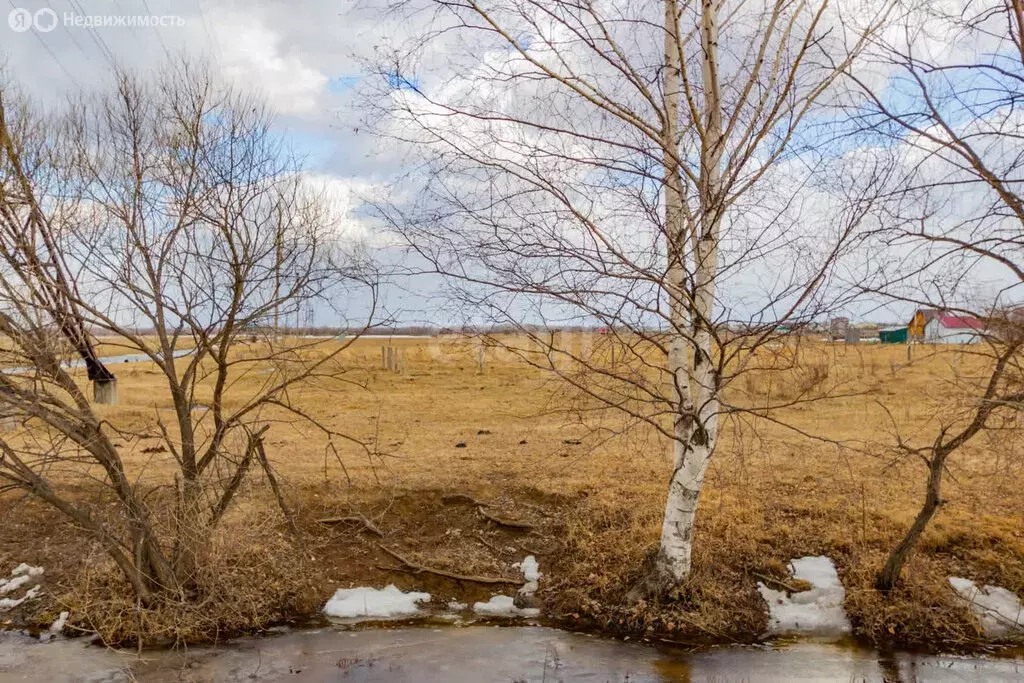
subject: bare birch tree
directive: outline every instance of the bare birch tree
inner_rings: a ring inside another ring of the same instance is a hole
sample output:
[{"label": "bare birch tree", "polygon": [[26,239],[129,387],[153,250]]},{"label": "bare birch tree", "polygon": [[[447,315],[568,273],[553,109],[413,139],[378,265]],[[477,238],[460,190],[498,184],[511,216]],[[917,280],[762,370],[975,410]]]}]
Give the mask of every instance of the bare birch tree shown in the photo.
[{"label": "bare birch tree", "polygon": [[[204,69],[185,64],[170,68],[152,83],[121,72],[111,93],[83,97],[58,114],[41,115],[9,88],[0,91],[0,326],[5,370],[0,375],[0,413],[21,426],[0,436],[0,482],[4,490],[22,490],[64,513],[102,545],[146,606],[165,595],[178,600],[191,596],[209,539],[247,477],[261,471],[288,514],[265,444],[266,432],[280,422],[301,421],[320,429],[326,441],[347,438],[315,420],[291,401],[296,388],[313,381],[347,381],[336,359],[341,347],[316,340],[277,340],[276,318],[313,303],[341,317],[348,296],[358,288],[373,293],[372,281],[360,262],[342,251],[328,202],[302,179],[300,166],[271,126],[273,118],[259,101],[215,85]],[[136,444],[139,433],[120,431],[91,405],[65,356],[83,344],[99,338],[116,353],[138,355],[155,363],[170,401],[170,411],[154,408],[164,458],[174,473],[173,495],[152,494],[167,486],[144,485],[125,469],[125,452]],[[117,503],[115,515],[102,503],[75,494],[82,477],[96,477]]]},{"label": "bare birch tree", "polygon": [[[446,276],[449,288],[479,317],[514,326],[532,341],[541,365],[558,372],[600,405],[624,411],[633,423],[648,423],[672,442],[672,463],[659,550],[646,589],[658,593],[674,588],[690,574],[694,522],[701,486],[717,443],[722,415],[755,411],[746,401],[724,401],[724,388],[748,367],[754,351],[825,314],[839,298],[831,273],[867,211],[857,182],[845,196],[814,184],[829,177],[832,159],[824,107],[840,75],[852,68],[867,39],[886,21],[888,4],[865,5],[849,15],[829,2],[578,2],[427,0],[390,7],[420,21],[429,13],[429,28],[380,52],[377,133],[411,146],[417,164],[396,196],[416,199],[378,202],[380,213],[415,253],[423,271]],[[553,329],[571,324],[603,328],[621,349],[615,362],[562,345]]]},{"label": "bare birch tree", "polygon": [[874,235],[878,267],[865,276],[866,290],[918,308],[929,308],[982,321],[975,343],[961,351],[976,367],[972,377],[961,377],[948,391],[957,400],[940,415],[934,434],[899,440],[895,451],[902,457],[920,458],[927,467],[926,497],[911,527],[892,550],[876,581],[879,589],[892,590],[918,540],[943,503],[943,481],[952,456],[980,434],[1012,425],[1024,399],[1021,369],[1021,293],[1024,286],[1024,198],[1021,193],[1024,165],[1020,150],[1024,124],[1018,108],[1024,94],[1024,5],[1018,0],[993,0],[959,5],[924,4],[908,15],[890,33],[874,36],[864,56],[873,66],[863,74],[850,74],[865,99],[849,110],[863,131],[870,131],[874,154],[890,157],[896,170],[879,203],[882,225]]}]

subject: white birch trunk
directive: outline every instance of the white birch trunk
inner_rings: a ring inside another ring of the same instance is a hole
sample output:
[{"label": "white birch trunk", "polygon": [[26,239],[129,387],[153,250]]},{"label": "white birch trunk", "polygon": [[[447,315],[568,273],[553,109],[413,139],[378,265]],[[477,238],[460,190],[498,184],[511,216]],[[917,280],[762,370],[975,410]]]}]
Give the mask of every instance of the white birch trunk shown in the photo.
[{"label": "white birch trunk", "polygon": [[[704,54],[703,77],[706,106],[701,154],[700,221],[693,239],[693,265],[696,270],[692,317],[689,321],[690,339],[681,333],[687,321],[682,295],[673,304],[671,320],[674,328],[669,357],[669,370],[675,381],[674,392],[676,415],[673,446],[673,470],[669,484],[656,571],[664,589],[685,580],[691,569],[693,531],[701,487],[717,440],[718,378],[713,364],[711,327],[716,283],[721,196],[722,127],[717,75],[717,19],[715,6],[711,0],[705,0],[702,13],[701,42]],[[666,162],[666,175],[671,178],[666,188],[666,224],[670,238],[670,292],[681,291],[683,280],[672,268],[678,260],[680,270],[686,243],[683,227],[681,181],[678,196],[675,192],[678,159],[674,140],[671,164]],[[666,111],[673,137],[679,101],[679,53],[676,38],[678,30],[674,2],[666,2]]]}]

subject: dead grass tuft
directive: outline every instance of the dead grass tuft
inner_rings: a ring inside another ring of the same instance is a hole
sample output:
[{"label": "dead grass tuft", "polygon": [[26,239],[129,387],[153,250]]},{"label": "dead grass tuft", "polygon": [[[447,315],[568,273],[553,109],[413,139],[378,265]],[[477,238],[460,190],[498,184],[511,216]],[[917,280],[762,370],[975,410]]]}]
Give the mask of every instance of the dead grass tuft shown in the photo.
[{"label": "dead grass tuft", "polygon": [[267,512],[238,512],[225,520],[214,536],[211,548],[196,580],[195,592],[188,601],[180,601],[168,596],[154,608],[143,608],[130,598],[130,588],[111,561],[98,551],[83,562],[79,571],[69,577],[56,599],[58,605],[72,613],[70,628],[98,634],[107,645],[135,644],[145,646],[211,642],[316,614],[320,605],[309,560],[280,529],[284,523]]},{"label": "dead grass tuft", "polygon": [[845,606],[851,622],[858,633],[880,647],[898,643],[901,647],[931,651],[969,651],[977,649],[986,642],[979,624],[964,603],[957,598],[946,581],[947,571],[941,564],[921,555],[914,556],[907,565],[903,583],[887,595],[872,588],[876,574],[885,559],[884,553],[875,553],[870,560],[848,571],[843,578],[847,593]]},{"label": "dead grass tuft", "polygon": [[566,524],[566,545],[555,566],[555,581],[543,586],[543,594],[556,618],[571,625],[593,626],[613,633],[687,642],[754,642],[767,625],[763,603],[750,576],[736,563],[729,546],[705,535],[695,551],[693,571],[689,580],[670,598],[662,601],[630,601],[628,594],[646,575],[657,548],[657,532],[660,520],[650,508],[603,503],[590,499],[569,515]]}]

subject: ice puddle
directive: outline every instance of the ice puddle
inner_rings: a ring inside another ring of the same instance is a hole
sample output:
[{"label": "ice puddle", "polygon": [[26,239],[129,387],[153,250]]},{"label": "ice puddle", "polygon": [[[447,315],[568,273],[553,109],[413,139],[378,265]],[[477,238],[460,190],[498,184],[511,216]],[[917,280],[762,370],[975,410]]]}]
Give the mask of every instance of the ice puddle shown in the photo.
[{"label": "ice puddle", "polygon": [[1004,588],[986,585],[980,588],[971,580],[958,577],[949,577],[948,581],[956,593],[969,603],[986,636],[992,638],[1006,638],[1012,636],[1020,636],[1024,631],[1024,613],[1020,599],[1016,594]]},{"label": "ice puddle", "polygon": [[801,634],[822,637],[840,637],[851,633],[851,626],[843,608],[845,591],[831,560],[823,556],[811,556],[791,560],[790,565],[793,578],[809,582],[813,588],[809,590],[789,594],[785,591],[774,590],[761,583],[757,584],[759,591],[769,608],[769,624],[768,633],[772,635],[789,634]]}]

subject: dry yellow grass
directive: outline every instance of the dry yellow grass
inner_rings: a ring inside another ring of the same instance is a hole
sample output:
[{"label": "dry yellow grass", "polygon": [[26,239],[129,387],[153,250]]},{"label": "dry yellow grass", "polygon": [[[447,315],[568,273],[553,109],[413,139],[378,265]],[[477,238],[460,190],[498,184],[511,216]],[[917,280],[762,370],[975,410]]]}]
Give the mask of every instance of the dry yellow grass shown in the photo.
[{"label": "dry yellow grass", "polygon": [[[466,539],[482,533],[504,546],[542,551],[543,594],[553,614],[565,622],[674,639],[753,640],[766,624],[752,571],[784,577],[787,560],[809,553],[832,556],[848,589],[847,608],[858,632],[874,640],[928,648],[970,647],[981,642],[977,625],[946,587],[944,577],[954,573],[1024,593],[1024,491],[1020,485],[1023,459],[1015,441],[1003,433],[980,439],[952,458],[944,505],[907,568],[905,586],[885,597],[870,588],[889,548],[907,528],[923,498],[924,466],[912,460],[892,463],[885,448],[894,418],[905,437],[932,434],[939,417],[958,403],[952,380],[980,371],[980,362],[954,348],[916,348],[914,363],[907,365],[906,347],[804,344],[795,368],[779,374],[754,373],[740,377],[728,391],[734,400],[750,406],[827,394],[850,395],[773,409],[769,419],[726,420],[702,498],[693,578],[673,600],[660,605],[629,605],[623,600],[657,543],[668,464],[669,445],[645,427],[609,439],[566,410],[565,391],[548,375],[491,349],[482,375],[477,372],[475,347],[453,339],[407,339],[390,342],[406,351],[409,374],[396,375],[381,368],[379,339],[358,340],[341,358],[350,378],[366,386],[338,382],[300,389],[299,401],[314,417],[357,438],[375,441],[382,455],[371,459],[354,445],[341,448],[341,463],[325,450],[325,439],[293,420],[275,423],[267,437],[268,451],[309,529],[314,577],[323,579],[322,598],[337,584],[375,579],[415,585],[415,578],[385,572],[373,542],[355,532],[331,535],[310,520],[326,512],[360,511],[378,520],[393,547],[404,546],[428,564],[492,573],[504,570],[514,555],[489,557],[487,549]],[[156,370],[146,363],[117,367],[121,405],[101,410],[119,428],[152,430],[157,413],[171,407]],[[533,508],[546,510],[550,523],[524,539],[502,534],[438,502],[439,491],[465,491],[530,517]],[[142,439],[126,457],[129,472],[151,487],[170,482],[169,455],[142,452],[148,442]],[[243,511],[273,504],[256,479],[239,502]],[[257,370],[234,388],[231,400],[238,400],[265,378]],[[850,445],[845,447],[799,435],[779,422]],[[0,556],[12,562],[33,543],[27,539]],[[612,430],[621,418],[607,413],[599,418]],[[19,500],[2,498],[5,517]],[[225,524],[246,524],[241,511]],[[465,587],[449,586],[450,593],[465,595]]]}]

